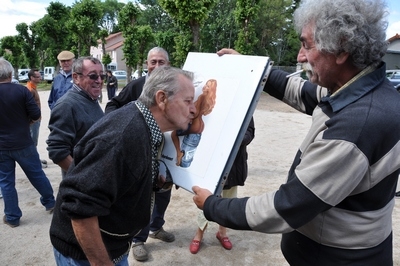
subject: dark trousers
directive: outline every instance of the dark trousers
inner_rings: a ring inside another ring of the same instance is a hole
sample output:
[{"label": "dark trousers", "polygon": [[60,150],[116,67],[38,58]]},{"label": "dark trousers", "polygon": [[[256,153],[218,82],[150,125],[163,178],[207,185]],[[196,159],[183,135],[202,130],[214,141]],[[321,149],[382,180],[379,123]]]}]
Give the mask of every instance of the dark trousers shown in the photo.
[{"label": "dark trousers", "polygon": [[159,230],[163,226],[165,222],[164,217],[165,212],[170,201],[172,189],[162,193],[155,193],[155,201],[154,208],[152,214],[150,223],[147,227],[143,228],[141,232],[133,239],[133,242],[146,242],[146,241],[148,237],[149,231],[154,231],[152,232]]},{"label": "dark trousers", "polygon": [[115,95],[116,91],[116,87],[107,87],[107,90],[108,100],[111,100]]}]

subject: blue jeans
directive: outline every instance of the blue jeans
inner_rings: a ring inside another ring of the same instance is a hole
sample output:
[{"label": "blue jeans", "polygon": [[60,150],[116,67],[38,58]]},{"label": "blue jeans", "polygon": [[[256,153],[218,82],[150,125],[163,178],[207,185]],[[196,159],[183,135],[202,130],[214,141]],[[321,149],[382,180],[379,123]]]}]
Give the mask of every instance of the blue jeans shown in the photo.
[{"label": "blue jeans", "polygon": [[30,125],[30,131],[33,142],[34,140],[34,145],[37,146],[38,144],[39,131],[40,125],[40,120]]},{"label": "blue jeans", "polygon": [[25,148],[18,150],[0,150],[0,185],[3,196],[4,204],[4,211],[7,221],[14,224],[18,224],[22,213],[18,205],[18,196],[15,187],[15,172],[16,162],[19,164],[30,182],[41,195],[40,200],[42,205],[47,209],[55,206],[55,200],[52,187],[48,179],[42,169],[42,167],[36,147],[33,144]]},{"label": "blue jeans", "polygon": [[151,218],[150,224],[141,230],[139,234],[134,237],[133,241],[134,243],[139,242],[146,242],[150,230],[154,232],[155,231],[159,230],[163,226],[165,222],[164,217],[165,212],[170,201],[172,188],[171,190],[166,191],[161,193],[155,193],[155,202],[154,207]]},{"label": "blue jeans", "polygon": [[[76,260],[70,257],[67,257],[63,255],[57,250],[54,248],[53,248],[56,264],[58,266],[90,266],[90,264],[88,260]],[[128,255],[130,254],[127,254],[122,257],[122,259],[116,264],[114,265],[118,266],[129,266],[128,259]]]}]

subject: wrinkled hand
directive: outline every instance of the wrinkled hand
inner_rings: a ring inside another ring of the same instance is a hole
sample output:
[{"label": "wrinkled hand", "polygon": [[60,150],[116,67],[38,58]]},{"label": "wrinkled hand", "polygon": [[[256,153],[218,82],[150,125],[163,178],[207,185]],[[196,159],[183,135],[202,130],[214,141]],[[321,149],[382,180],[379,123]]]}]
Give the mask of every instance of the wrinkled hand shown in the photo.
[{"label": "wrinkled hand", "polygon": [[221,56],[225,54],[237,54],[239,55],[240,53],[233,49],[228,48],[224,48],[220,50],[217,53],[217,55]]},{"label": "wrinkled hand", "polygon": [[203,210],[205,200],[210,196],[213,194],[209,191],[209,190],[201,188],[197,186],[193,186],[192,189],[195,195],[193,196],[193,200],[196,205],[199,209]]}]

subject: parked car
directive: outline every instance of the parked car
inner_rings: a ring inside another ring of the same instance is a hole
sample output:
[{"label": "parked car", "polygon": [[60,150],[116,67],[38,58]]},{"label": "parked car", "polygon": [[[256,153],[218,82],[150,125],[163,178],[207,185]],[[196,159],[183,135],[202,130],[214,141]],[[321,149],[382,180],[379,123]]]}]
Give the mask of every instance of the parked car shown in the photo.
[{"label": "parked car", "polygon": [[17,79],[13,78],[12,79],[11,83],[13,83],[18,84],[19,82]]},{"label": "parked car", "polygon": [[48,84],[52,83],[52,81],[53,81],[56,74],[55,71],[55,67],[45,67],[44,70],[43,79],[47,81]]},{"label": "parked car", "polygon": [[118,79],[127,79],[127,72],[122,70],[117,70],[112,72],[114,76]]},{"label": "parked car", "polygon": [[399,84],[400,84],[400,69],[396,69],[398,70],[386,70],[386,74],[387,78],[391,81],[391,83],[395,86]]},{"label": "parked car", "polygon": [[28,75],[28,71],[29,73],[30,69],[18,69],[18,78],[19,82],[25,82],[29,80]]},{"label": "parked car", "polygon": [[395,86],[395,88],[398,89],[396,90],[400,92],[400,83]]},{"label": "parked car", "polygon": [[[132,80],[140,78],[139,77],[139,70],[137,70],[132,74],[131,78]],[[147,75],[148,71],[148,69],[143,69],[142,73],[141,77],[142,75],[142,77]]]}]

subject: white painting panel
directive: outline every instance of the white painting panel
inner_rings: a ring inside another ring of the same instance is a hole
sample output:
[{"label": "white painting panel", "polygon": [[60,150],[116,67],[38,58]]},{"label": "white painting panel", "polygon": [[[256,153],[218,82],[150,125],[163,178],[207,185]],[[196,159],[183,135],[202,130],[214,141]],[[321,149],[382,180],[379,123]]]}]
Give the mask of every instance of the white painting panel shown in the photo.
[{"label": "white painting panel", "polygon": [[[199,114],[188,130],[197,132],[188,136],[179,136],[179,144],[174,145],[173,136],[178,136],[177,132],[165,132],[165,144],[162,153],[162,159],[169,168],[175,184],[191,192],[194,185],[206,188],[215,193],[220,190],[221,178],[228,161],[235,159],[231,153],[246,117],[252,115],[253,110],[249,111],[250,105],[257,100],[268,75],[271,65],[268,57],[238,55],[225,55],[220,57],[216,54],[202,53],[189,53],[183,68],[195,74],[194,84],[195,88],[195,103]],[[202,126],[197,126],[201,121],[203,122]]]}]

